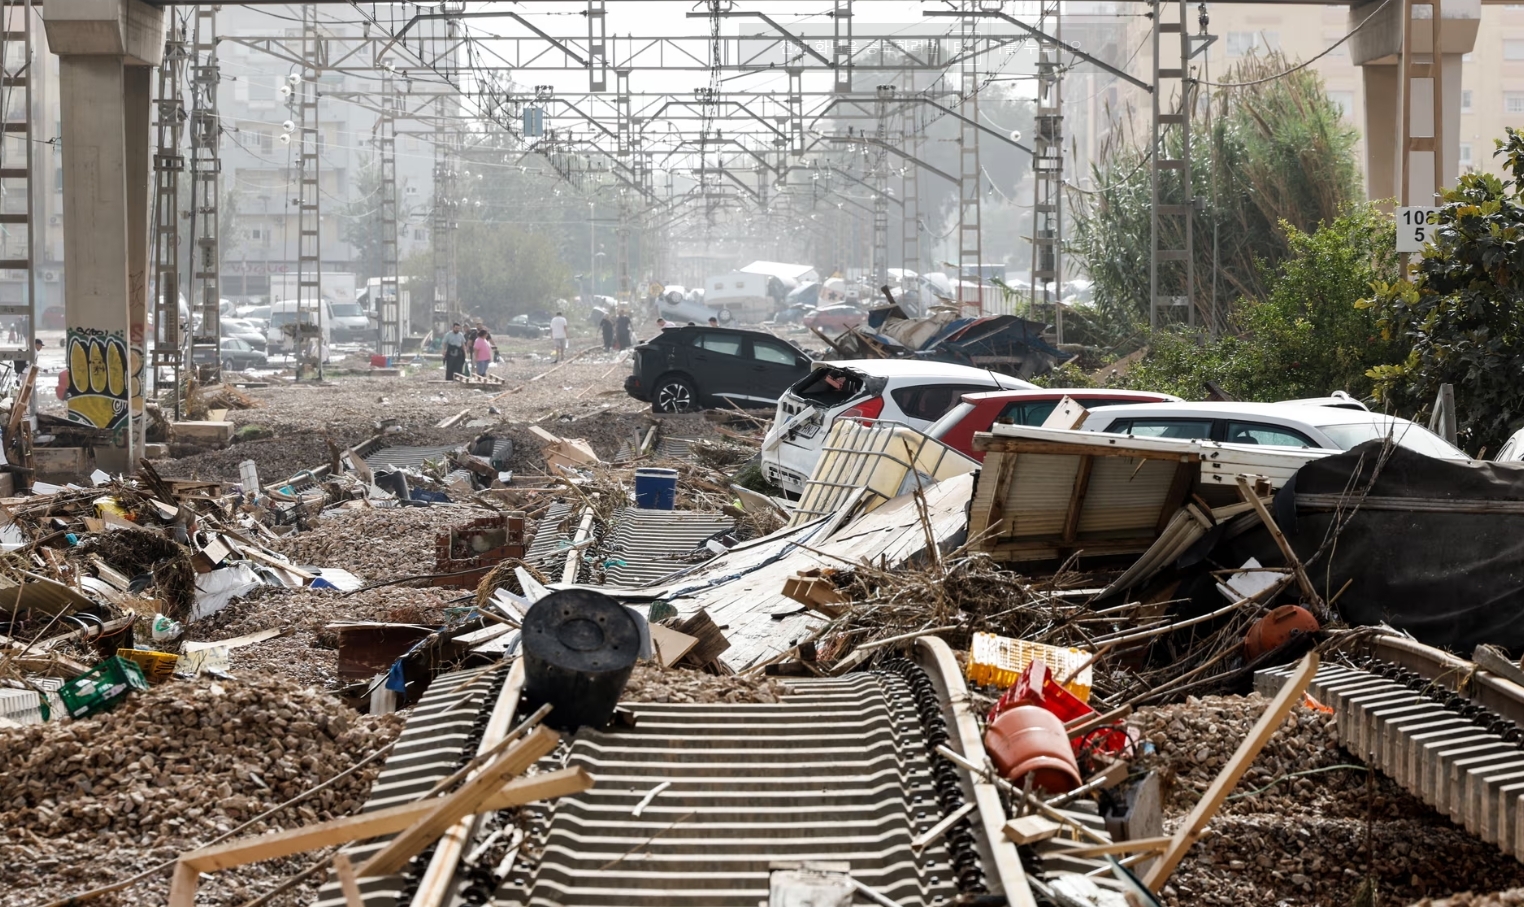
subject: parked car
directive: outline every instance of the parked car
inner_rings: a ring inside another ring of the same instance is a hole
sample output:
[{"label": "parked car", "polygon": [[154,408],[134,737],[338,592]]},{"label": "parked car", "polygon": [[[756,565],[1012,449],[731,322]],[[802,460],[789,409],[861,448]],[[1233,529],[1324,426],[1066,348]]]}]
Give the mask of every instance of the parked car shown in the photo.
[{"label": "parked car", "polygon": [[267,337],[263,331],[250,322],[235,317],[222,317],[219,321],[219,326],[223,337],[235,337],[248,343],[250,347],[261,352],[265,351],[267,347]]},{"label": "parked car", "polygon": [[1298,448],[1318,448],[1338,451],[1347,450],[1363,442],[1390,436],[1400,445],[1430,457],[1469,461],[1470,457],[1429,430],[1406,419],[1340,406],[1232,402],[1224,403],[1174,403],[1106,407],[1091,414],[1081,426],[1085,430],[1137,436],[1206,440],[1235,444],[1251,444]]},{"label": "parked car", "polygon": [[332,319],[331,334],[333,342],[366,342],[374,339],[373,327],[362,306],[356,302],[330,302],[327,307]]},{"label": "parked car", "polygon": [[252,305],[240,307],[236,310],[237,316],[254,324],[262,329],[267,328],[271,315],[271,305]]},{"label": "parked car", "polygon": [[811,359],[804,351],[784,340],[760,331],[704,326],[672,327],[633,348],[632,373],[625,381],[626,391],[634,398],[651,403],[656,412],[689,412],[723,398],[741,406],[773,406],[787,389],[810,371]]},{"label": "parked car", "polygon": [[548,331],[548,325],[532,322],[528,314],[521,314],[511,318],[507,323],[503,325],[498,333],[508,336],[531,339],[537,339],[545,336]]},{"label": "parked car", "polygon": [[193,359],[197,365],[210,365],[220,360],[221,367],[228,370],[239,370],[251,368],[266,368],[268,364],[266,354],[251,347],[248,343],[237,337],[222,337],[220,344],[220,351],[216,356],[204,347],[197,347]]},{"label": "parked car", "polygon": [[804,316],[802,320],[805,325],[823,331],[841,332],[866,322],[868,313],[856,304],[838,304],[824,306]]},{"label": "parked car", "polygon": [[1128,404],[1179,402],[1179,398],[1166,394],[1125,390],[1045,388],[1047,389],[981,392],[963,395],[962,401],[927,430],[927,435],[981,462],[984,458],[984,452],[973,449],[973,437],[976,432],[988,432],[993,424],[1040,425],[1045,421],[1064,397],[1070,397],[1088,409]]},{"label": "parked car", "polygon": [[64,330],[66,326],[66,312],[64,306],[49,306],[41,313],[41,328],[48,330]]},{"label": "parked car", "polygon": [[697,326],[706,325],[709,317],[715,317],[720,325],[729,325],[734,318],[729,309],[722,306],[710,306],[705,303],[701,290],[686,291],[680,287],[670,288],[656,300],[657,315],[671,323],[682,326],[690,322]]},{"label": "parked car", "polygon": [[1005,389],[1037,389],[1033,384],[1014,377],[957,364],[907,359],[814,362],[810,372],[780,396],[774,421],[762,444],[761,459],[765,477],[790,495],[800,495],[835,421],[842,418],[893,421],[924,431],[959,403],[965,393]]},{"label": "parked car", "polygon": [[320,316],[315,309],[299,310],[299,302],[288,300],[273,304],[267,330],[267,352],[286,354],[295,348],[293,341],[294,333],[286,331],[286,325],[295,325],[300,320],[309,325],[320,324],[321,332],[321,341],[324,346],[331,344],[334,321],[330,304],[327,299],[320,301],[323,311]]}]

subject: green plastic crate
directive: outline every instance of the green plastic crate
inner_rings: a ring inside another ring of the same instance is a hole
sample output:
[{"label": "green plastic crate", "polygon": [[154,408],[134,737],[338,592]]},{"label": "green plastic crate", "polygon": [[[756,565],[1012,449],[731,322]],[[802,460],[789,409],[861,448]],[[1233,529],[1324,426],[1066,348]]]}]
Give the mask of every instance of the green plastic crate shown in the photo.
[{"label": "green plastic crate", "polygon": [[100,661],[97,666],[65,683],[59,691],[67,713],[73,718],[82,718],[105,711],[113,707],[133,689],[147,692],[149,685],[140,668],[132,661],[116,656]]}]

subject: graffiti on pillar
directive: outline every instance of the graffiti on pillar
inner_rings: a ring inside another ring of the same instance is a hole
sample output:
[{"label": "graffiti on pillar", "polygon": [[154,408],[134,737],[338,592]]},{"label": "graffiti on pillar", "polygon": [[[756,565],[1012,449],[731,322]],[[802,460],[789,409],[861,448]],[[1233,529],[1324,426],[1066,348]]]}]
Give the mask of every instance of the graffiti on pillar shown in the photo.
[{"label": "graffiti on pillar", "polygon": [[127,420],[129,387],[138,383],[139,376],[133,373],[141,365],[131,356],[123,332],[108,332],[97,329],[71,327],[68,331],[66,345],[66,359],[69,375],[66,396],[68,418],[72,421],[103,429],[113,429],[125,425]]}]

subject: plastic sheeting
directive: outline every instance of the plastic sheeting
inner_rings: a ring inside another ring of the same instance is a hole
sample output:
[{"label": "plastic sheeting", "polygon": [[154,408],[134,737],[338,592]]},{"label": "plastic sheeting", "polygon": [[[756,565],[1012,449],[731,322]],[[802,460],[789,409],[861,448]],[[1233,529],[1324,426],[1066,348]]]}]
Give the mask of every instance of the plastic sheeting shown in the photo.
[{"label": "plastic sheeting", "polygon": [[[1273,514],[1300,559],[1308,563],[1321,548],[1325,552],[1307,571],[1325,601],[1349,583],[1334,605],[1342,618],[1354,626],[1387,623],[1426,644],[1465,653],[1482,643],[1501,645],[1517,655],[1524,651],[1524,464],[1438,460],[1373,440],[1342,454],[1310,462],[1278,493]],[[1229,544],[1236,554],[1257,556],[1267,564],[1282,564],[1283,558],[1262,526]],[[1221,549],[1212,559],[1235,564],[1244,562]]]}]

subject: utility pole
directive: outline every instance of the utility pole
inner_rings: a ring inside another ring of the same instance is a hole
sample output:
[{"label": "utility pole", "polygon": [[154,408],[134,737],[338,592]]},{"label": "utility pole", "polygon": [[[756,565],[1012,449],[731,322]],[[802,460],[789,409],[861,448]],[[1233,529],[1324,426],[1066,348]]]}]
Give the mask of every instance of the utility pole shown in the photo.
[{"label": "utility pole", "polygon": [[400,269],[396,152],[396,112],[398,104],[394,75],[390,69],[382,69],[382,96],[383,112],[377,119],[376,127],[379,173],[379,194],[381,268],[376,306],[378,325],[378,354],[387,358],[389,366],[400,353],[401,340]]},{"label": "utility pole", "polygon": [[1062,343],[1062,314],[1059,304],[1062,294],[1063,269],[1062,265],[1063,135],[1062,82],[1059,49],[1062,33],[1062,0],[1043,0],[1037,30],[1054,39],[1040,38],[1037,43],[1037,102],[1036,106],[1033,167],[1034,183],[1030,303],[1030,313],[1036,319],[1038,303],[1042,304],[1044,318],[1051,303],[1058,341]]},{"label": "utility pole", "polygon": [[[1191,156],[1191,123],[1197,83],[1188,76],[1192,41],[1187,30],[1188,0],[1153,0],[1152,43],[1153,52],[1152,131],[1150,160],[1151,186],[1149,293],[1151,327],[1157,328],[1174,310],[1184,306],[1187,324],[1195,325],[1192,161]],[[1179,104],[1173,111],[1166,108],[1171,97]]]},{"label": "utility pole", "polygon": [[155,181],[154,201],[153,261],[155,285],[155,327],[151,362],[156,374],[160,368],[169,368],[175,389],[175,413],[177,420],[182,414],[181,401],[184,393],[181,371],[184,364],[181,333],[179,262],[179,178],[186,165],[180,146],[181,133],[186,116],[181,91],[181,76],[186,54],[184,31],[172,20],[159,73],[156,109],[156,149],[153,159]]},{"label": "utility pole", "polygon": [[321,209],[320,160],[322,141],[319,126],[318,80],[322,71],[322,40],[318,31],[316,5],[309,3],[302,6],[302,40],[303,72],[296,78],[291,97],[298,114],[299,132],[298,173],[298,253],[296,325],[293,344],[297,352],[299,375],[301,357],[307,345],[306,329],[316,326],[317,378],[321,382],[323,375],[323,312],[321,282]]},{"label": "utility pole", "polygon": [[[980,315],[984,309],[984,292],[982,274],[982,238],[980,190],[982,177],[979,155],[978,70],[978,13],[981,7],[979,0],[964,0],[960,25],[961,38],[959,148],[959,224],[958,289],[956,296],[963,315]],[[972,279],[973,287],[965,287],[964,282]]]},{"label": "utility pole", "polygon": [[208,363],[203,370],[208,383],[221,379],[220,328],[220,259],[219,234],[220,160],[219,156],[220,122],[217,104],[219,77],[215,23],[215,6],[195,7],[195,21],[190,60],[192,97],[191,138],[192,215],[194,238],[191,263],[192,311],[200,315],[199,327],[192,327],[191,362],[196,363],[198,350],[209,350]]},{"label": "utility pole", "polygon": [[[456,179],[458,164],[455,144],[458,134],[454,129],[447,129],[444,122],[449,114],[458,111],[458,102],[453,106],[442,98],[439,103],[441,116],[435,127],[434,204],[432,214],[431,244],[433,249],[435,283],[432,330],[439,337],[446,331],[459,304],[457,293],[458,186]],[[447,0],[439,7],[446,17],[443,21],[445,53],[435,67],[452,84],[457,83],[457,43],[461,30],[461,15],[464,10],[464,0]],[[594,26],[590,20],[590,37]]]}]

